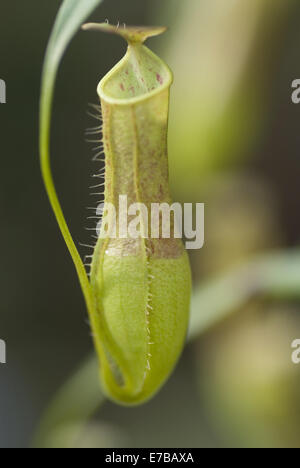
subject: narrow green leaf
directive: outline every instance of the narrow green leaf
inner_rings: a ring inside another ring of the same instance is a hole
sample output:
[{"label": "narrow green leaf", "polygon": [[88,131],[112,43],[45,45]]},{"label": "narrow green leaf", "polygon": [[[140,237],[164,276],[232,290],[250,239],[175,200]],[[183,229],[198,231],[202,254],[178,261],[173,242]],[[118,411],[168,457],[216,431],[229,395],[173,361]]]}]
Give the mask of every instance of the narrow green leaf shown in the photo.
[{"label": "narrow green leaf", "polygon": [[82,24],[92,12],[103,0],[65,0],[62,4],[57,16],[47,48],[43,70],[42,79],[40,105],[40,161],[42,174],[47,193],[58,224],[73,260],[87,305],[90,314],[93,306],[90,291],[90,286],[85,269],[77,249],[74,243],[66,222],[64,216],[55,188],[50,165],[50,133],[52,108],[54,91],[57,73],[61,59],[69,43]]}]

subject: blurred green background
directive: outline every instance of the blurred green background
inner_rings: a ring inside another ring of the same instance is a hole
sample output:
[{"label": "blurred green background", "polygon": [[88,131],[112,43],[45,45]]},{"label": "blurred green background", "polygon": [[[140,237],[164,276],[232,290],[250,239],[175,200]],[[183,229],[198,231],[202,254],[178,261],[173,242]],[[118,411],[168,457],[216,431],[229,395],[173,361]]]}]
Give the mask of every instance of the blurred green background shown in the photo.
[{"label": "blurred green background", "polygon": [[[169,155],[173,199],[184,202],[204,202],[206,206],[206,245],[201,251],[190,252],[195,286],[209,280],[257,254],[298,245],[300,236],[300,136],[299,127],[300,107],[291,103],[291,82],[300,76],[298,45],[300,41],[300,4],[295,0],[105,0],[93,15],[93,20],[138,24],[166,24],[170,27],[168,34],[151,40],[148,45],[163,57],[176,74],[171,100]],[[92,350],[92,345],[85,307],[74,269],[52,214],[41,180],[38,161],[38,109],[41,71],[45,49],[60,1],[27,0],[23,1],[2,1],[0,9],[0,77],[7,83],[7,105],[0,105],[1,197],[1,256],[0,337],[7,342],[7,365],[0,365],[0,447],[25,447],[29,445],[44,409],[57,390]],[[93,447],[300,447],[300,366],[291,364],[291,342],[300,336],[300,303],[294,300],[268,301],[264,298],[256,298],[187,347],[175,373],[157,397],[144,406],[128,409],[106,402],[81,433],[76,446]],[[95,169],[91,148],[85,141],[84,131],[94,123],[86,113],[89,102],[97,103],[96,88],[98,81],[123,55],[126,47],[119,39],[80,32],[70,46],[61,66],[56,90],[52,134],[52,162],[58,191],[76,243],[90,243],[86,207],[90,205],[89,189],[90,176]],[[56,445],[63,445],[73,430],[72,425],[53,435]]]}]

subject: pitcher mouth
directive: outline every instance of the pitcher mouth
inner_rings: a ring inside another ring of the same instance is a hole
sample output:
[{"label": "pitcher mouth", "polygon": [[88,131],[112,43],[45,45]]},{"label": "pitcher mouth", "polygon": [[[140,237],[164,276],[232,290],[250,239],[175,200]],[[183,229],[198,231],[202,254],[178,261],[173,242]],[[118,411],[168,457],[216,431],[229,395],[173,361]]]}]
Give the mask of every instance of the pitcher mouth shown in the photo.
[{"label": "pitcher mouth", "polygon": [[149,99],[155,95],[160,93],[169,88],[173,81],[173,75],[171,71],[155,54],[142,44],[139,43],[129,44],[126,55],[121,60],[99,83],[97,90],[100,99],[113,104],[122,105],[135,104],[146,99]]}]

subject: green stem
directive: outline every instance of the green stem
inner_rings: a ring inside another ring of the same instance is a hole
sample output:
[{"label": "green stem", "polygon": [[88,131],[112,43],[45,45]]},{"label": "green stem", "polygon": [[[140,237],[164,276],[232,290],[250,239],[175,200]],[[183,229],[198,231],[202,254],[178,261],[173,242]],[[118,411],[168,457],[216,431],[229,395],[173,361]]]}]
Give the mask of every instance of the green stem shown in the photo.
[{"label": "green stem", "polygon": [[47,57],[45,63],[42,81],[42,86],[40,106],[40,162],[43,179],[48,196],[58,224],[75,266],[90,317],[92,315],[93,303],[91,289],[87,274],[81,258],[72,238],[61,207],[56,191],[52,175],[50,161],[50,134],[51,116],[55,77],[48,74]]},{"label": "green stem", "polygon": [[40,160],[41,170],[46,190],[55,216],[64,239],[74,263],[83,293],[93,328],[94,324],[93,311],[94,308],[90,285],[82,260],[72,238],[67,224],[56,192],[51,170],[50,159],[50,138],[51,118],[55,84],[59,65],[66,49],[71,40],[81,25],[98,5],[103,1],[101,0],[64,0],[57,15],[55,22],[48,44],[43,68],[41,89],[40,108]]}]

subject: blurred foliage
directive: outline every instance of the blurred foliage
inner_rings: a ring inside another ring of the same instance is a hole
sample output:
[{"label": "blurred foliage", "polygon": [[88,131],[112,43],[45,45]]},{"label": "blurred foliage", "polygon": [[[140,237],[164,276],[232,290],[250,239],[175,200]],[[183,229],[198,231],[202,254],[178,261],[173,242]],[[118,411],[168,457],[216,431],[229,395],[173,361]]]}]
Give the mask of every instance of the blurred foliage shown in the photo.
[{"label": "blurred foliage", "polygon": [[278,220],[276,198],[274,192],[265,180],[261,179],[258,174],[238,170],[234,172],[224,171],[220,174],[216,174],[206,178],[198,189],[200,198],[205,204],[205,248],[199,251],[192,252],[191,259],[193,267],[195,282],[220,271],[224,271],[230,266],[245,260],[253,254],[277,247],[283,244],[284,234]]},{"label": "blurred foliage", "polygon": [[[203,326],[200,339],[187,348],[174,375],[156,398],[143,407],[127,410],[107,402],[86,422],[102,399],[91,376],[68,381],[47,413],[44,429],[50,446],[167,447],[262,446],[299,447],[299,367],[291,365],[290,342],[300,336],[298,282],[300,277],[298,250],[281,255],[280,250],[300,244],[299,148],[298,109],[290,103],[290,82],[300,75],[298,55],[300,4],[295,0],[166,0],[106,0],[92,17],[97,21],[107,18],[112,22],[169,25],[169,37],[153,39],[153,46],[175,71],[175,81],[171,97],[170,134],[170,171],[174,199],[184,201],[206,202],[206,245],[200,252],[191,252],[195,283],[191,331]],[[84,318],[84,304],[71,265],[51,217],[36,163],[39,80],[46,44],[60,1],[44,2],[30,0],[19,5],[18,16],[12,3],[2,7],[0,22],[3,40],[0,46],[4,78],[9,85],[7,106],[0,108],[3,154],[1,161],[1,208],[4,217],[1,238],[4,249],[0,272],[3,283],[1,307],[1,334],[9,343],[10,363],[2,377],[0,408],[5,417],[0,422],[0,446],[27,445],[50,398],[92,348]],[[96,100],[95,88],[99,79],[123,56],[118,40],[96,42],[93,36],[78,35],[72,43],[61,67],[54,109],[53,148],[58,186],[76,239],[88,243],[84,227],[84,207],[89,205],[87,194],[88,176],[94,169],[87,159],[90,155],[83,142],[83,129],[91,124],[83,117],[87,102]],[[28,34],[28,24],[34,22],[34,33]],[[49,434],[48,429],[53,423],[56,429]],[[19,190],[11,190],[14,182]]]},{"label": "blurred foliage", "polygon": [[198,199],[199,182],[204,180],[207,174],[235,164],[240,164],[251,155],[257,139],[261,137],[268,111],[267,105],[271,97],[269,93],[269,82],[272,78],[273,66],[277,43],[276,37],[282,33],[290,10],[294,0],[256,0],[250,1],[230,0],[225,2],[221,0],[202,1],[190,0],[184,3],[175,0],[165,6],[167,24],[170,12],[168,6],[172,5],[172,10],[178,12],[169,40],[169,44],[165,52],[175,75],[170,126],[170,169],[174,187],[174,192],[180,194],[185,200],[187,196]]},{"label": "blurred foliage", "polygon": [[258,448],[294,448],[300,446],[299,433],[300,407],[297,392],[300,382],[299,369],[291,361],[291,349],[289,345],[294,339],[296,330],[300,328],[299,306],[293,306],[282,303],[281,305],[257,303],[252,305],[234,320],[229,320],[226,325],[207,336],[198,347],[198,356],[204,366],[200,366],[199,381],[203,403],[215,429],[220,435],[223,445]]}]

